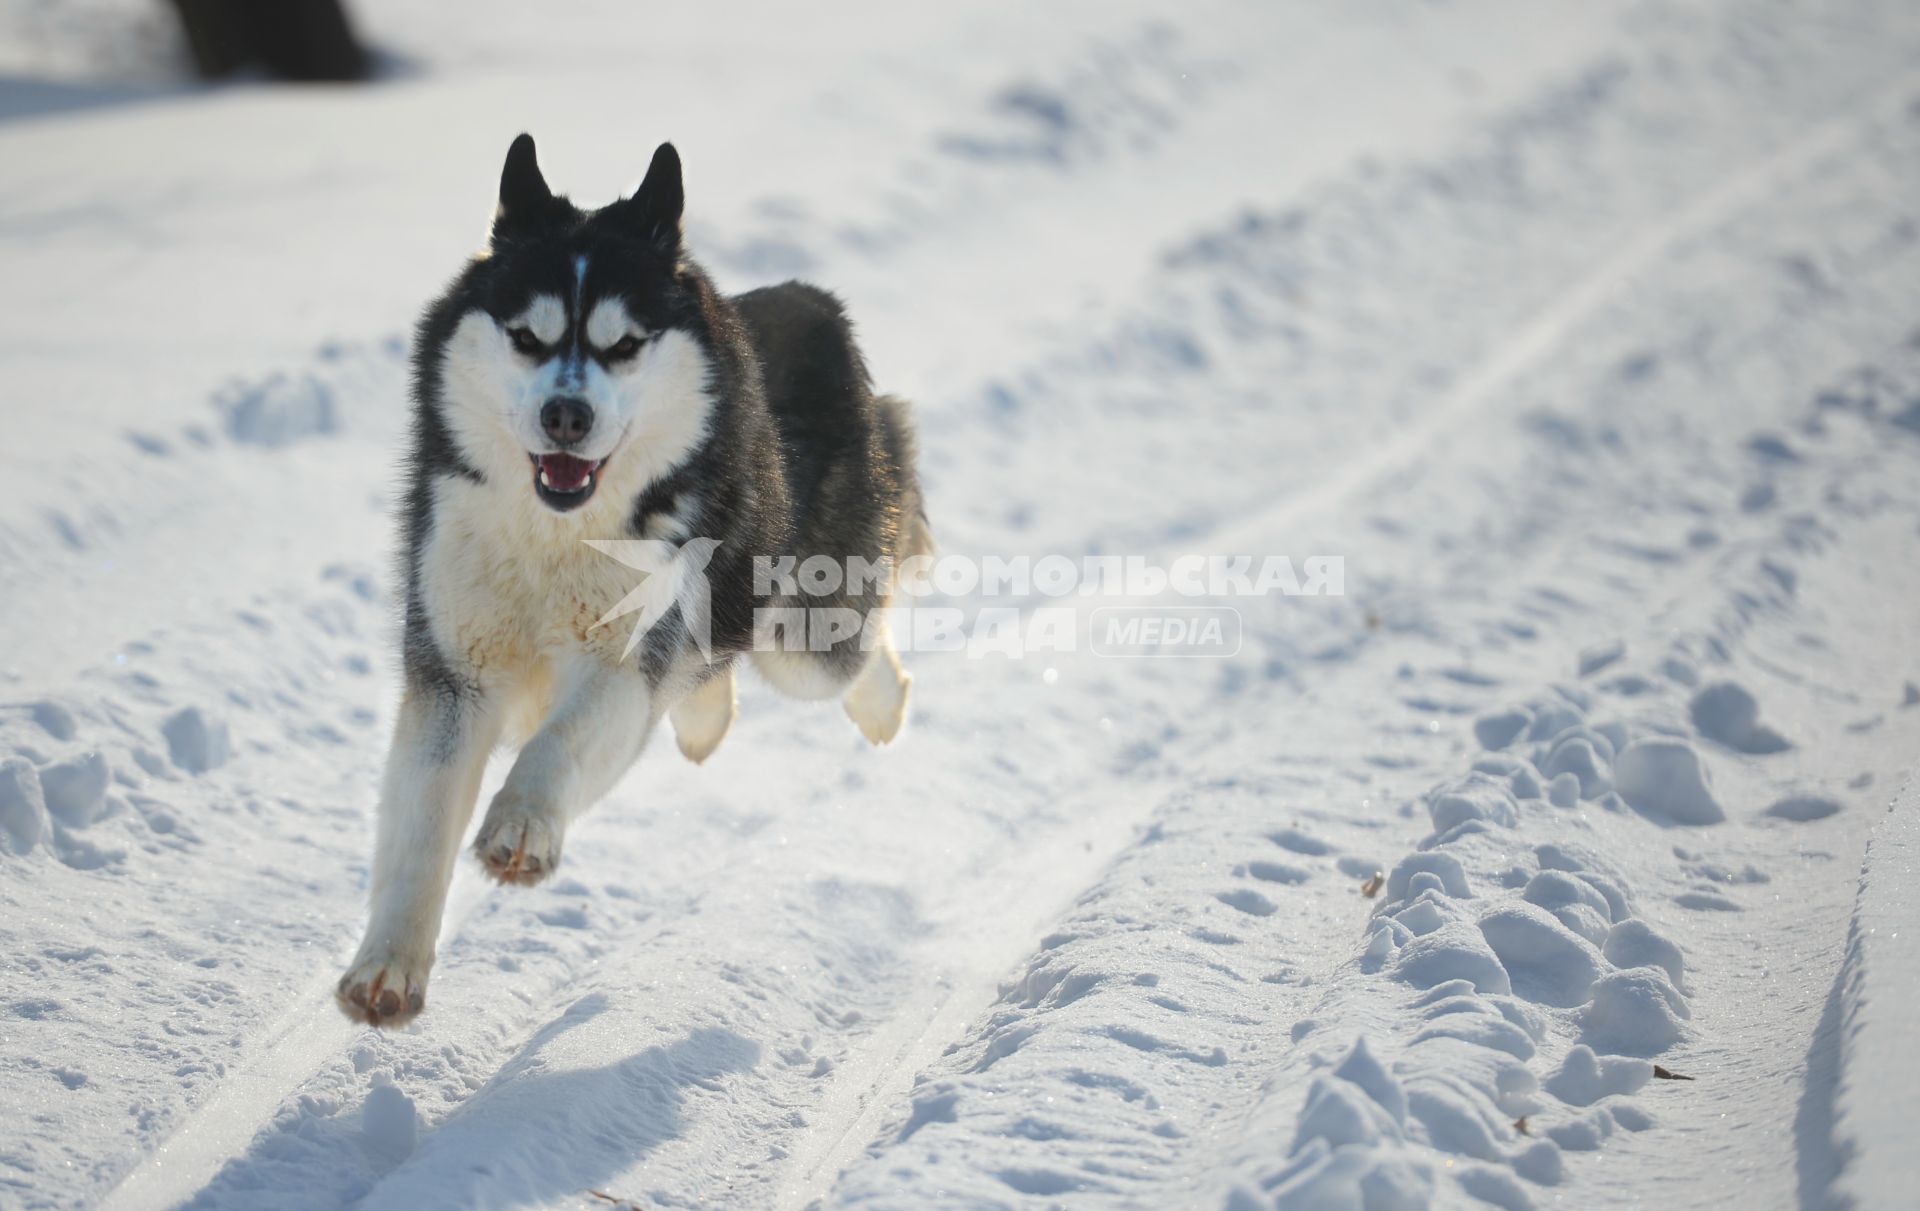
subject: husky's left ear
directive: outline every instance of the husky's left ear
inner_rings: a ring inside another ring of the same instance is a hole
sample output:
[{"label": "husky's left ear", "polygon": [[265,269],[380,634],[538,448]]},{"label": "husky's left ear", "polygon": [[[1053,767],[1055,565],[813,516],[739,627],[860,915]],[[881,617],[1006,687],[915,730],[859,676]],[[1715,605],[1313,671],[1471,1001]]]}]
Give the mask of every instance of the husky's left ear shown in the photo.
[{"label": "husky's left ear", "polygon": [[684,207],[681,161],[672,143],[662,143],[655,152],[646,176],[632,197],[621,201],[609,209],[629,231],[668,253],[677,253],[681,246],[681,223]]},{"label": "husky's left ear", "polygon": [[511,143],[502,171],[498,201],[493,224],[493,235],[496,241],[506,232],[534,228],[547,218],[553,207],[555,199],[538,165],[534,142],[530,134],[522,133]]}]

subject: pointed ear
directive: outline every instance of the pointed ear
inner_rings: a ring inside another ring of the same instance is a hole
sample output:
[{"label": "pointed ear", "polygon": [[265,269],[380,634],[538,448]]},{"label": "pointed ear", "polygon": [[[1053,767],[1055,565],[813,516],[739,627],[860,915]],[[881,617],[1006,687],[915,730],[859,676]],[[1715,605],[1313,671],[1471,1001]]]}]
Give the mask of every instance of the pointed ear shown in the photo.
[{"label": "pointed ear", "polygon": [[662,143],[656,150],[645,178],[632,197],[616,204],[614,209],[620,221],[630,232],[670,253],[677,253],[681,245],[681,225],[684,203],[681,161],[672,143]]},{"label": "pointed ear", "polygon": [[511,144],[502,170],[498,206],[495,218],[495,229],[530,221],[548,209],[553,197],[538,166],[534,141],[528,133],[522,133]]}]

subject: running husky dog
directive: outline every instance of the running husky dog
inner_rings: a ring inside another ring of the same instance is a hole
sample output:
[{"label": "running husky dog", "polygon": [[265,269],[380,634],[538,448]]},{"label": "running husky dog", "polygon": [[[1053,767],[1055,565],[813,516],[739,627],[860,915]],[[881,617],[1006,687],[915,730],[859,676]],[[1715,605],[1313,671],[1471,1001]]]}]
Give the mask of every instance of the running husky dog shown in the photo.
[{"label": "running husky dog", "polygon": [[[490,243],[426,311],[417,329],[410,473],[403,514],[405,688],[380,798],[368,933],[336,993],[349,1017],[385,1027],[421,1012],[448,886],[489,752],[505,737],[528,736],[478,831],[473,852],[500,883],[535,884],[556,869],[567,825],[615,784],[665,714],[686,757],[701,762],[723,739],[735,714],[734,664],[743,653],[779,690],[804,699],[836,697],[874,744],[891,741],[903,721],[910,679],[880,627],[821,646],[756,644],[755,607],[779,607],[781,599],[755,598],[754,557],[898,562],[930,549],[904,403],[876,394],[837,299],[798,282],[724,298],[683,249],[681,161],[671,144],[660,145],[636,194],[589,212],[550,192],[525,133],[508,151]],[[685,544],[710,539],[704,628],[676,603],[630,646],[631,624],[601,625],[642,577],[589,540]],[[892,581],[863,577],[804,604],[870,612],[886,607]]]}]

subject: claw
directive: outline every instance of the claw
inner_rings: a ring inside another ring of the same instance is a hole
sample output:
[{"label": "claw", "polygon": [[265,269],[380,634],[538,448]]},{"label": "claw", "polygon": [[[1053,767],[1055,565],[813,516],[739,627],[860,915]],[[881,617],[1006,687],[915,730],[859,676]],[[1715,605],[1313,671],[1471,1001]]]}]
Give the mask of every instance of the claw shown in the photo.
[{"label": "claw", "polygon": [[519,833],[519,839],[512,853],[505,875],[509,879],[518,879],[525,857],[525,850],[527,830],[523,824]]}]

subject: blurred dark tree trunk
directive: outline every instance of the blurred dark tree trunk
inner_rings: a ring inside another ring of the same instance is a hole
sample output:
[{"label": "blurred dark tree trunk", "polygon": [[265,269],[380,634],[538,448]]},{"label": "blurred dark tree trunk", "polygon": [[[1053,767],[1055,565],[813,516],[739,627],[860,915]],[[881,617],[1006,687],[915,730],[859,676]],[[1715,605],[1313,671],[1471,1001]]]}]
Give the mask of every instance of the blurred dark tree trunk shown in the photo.
[{"label": "blurred dark tree trunk", "polygon": [[369,59],[353,32],[341,0],[172,0],[181,20],[200,75],[215,79],[254,66],[277,78],[300,81],[347,81],[364,79],[369,73]]}]

